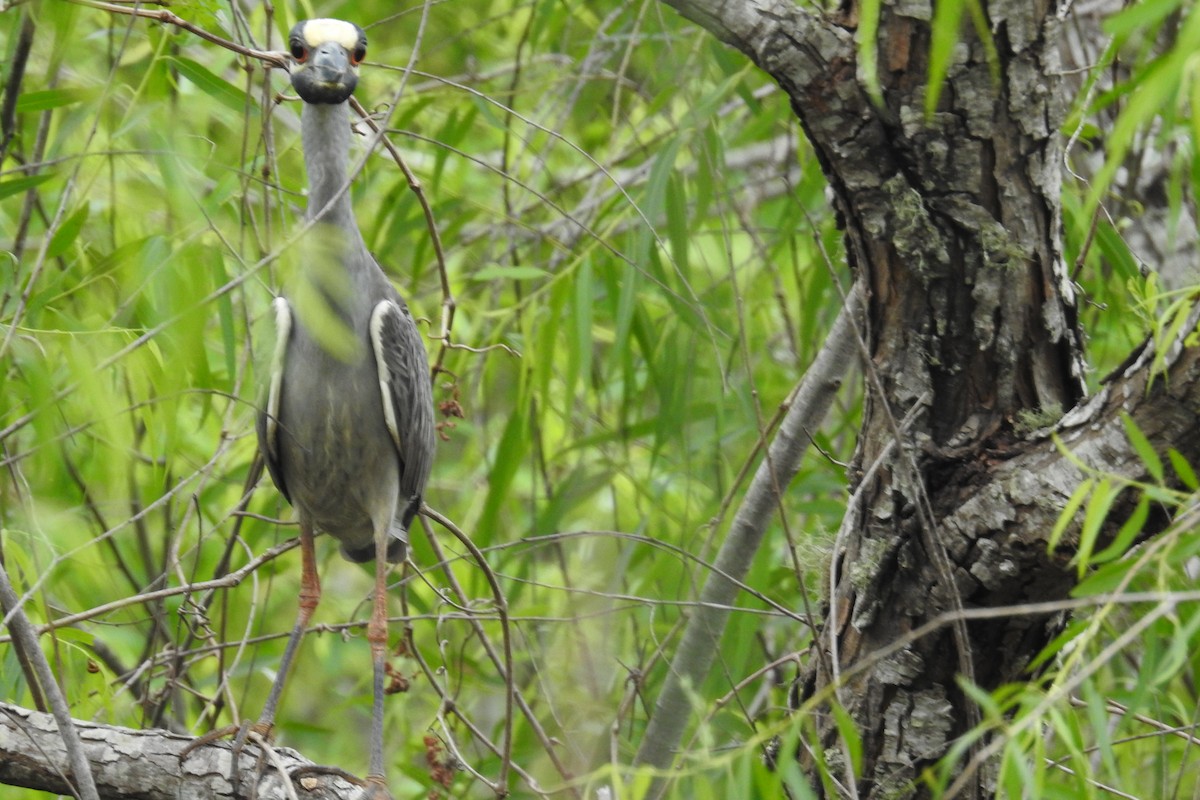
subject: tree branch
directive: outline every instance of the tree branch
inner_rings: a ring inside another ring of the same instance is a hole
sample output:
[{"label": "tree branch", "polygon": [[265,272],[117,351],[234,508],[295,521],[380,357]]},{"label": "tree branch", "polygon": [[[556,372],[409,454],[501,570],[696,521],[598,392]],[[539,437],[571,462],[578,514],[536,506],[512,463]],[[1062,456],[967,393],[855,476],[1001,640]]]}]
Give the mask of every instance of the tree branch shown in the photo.
[{"label": "tree branch", "polygon": [[791,99],[793,109],[826,167],[826,176],[832,181],[843,181],[850,190],[875,186],[894,171],[890,164],[875,163],[872,170],[832,171],[827,166],[848,159],[852,162],[866,151],[885,152],[886,134],[877,117],[877,112],[857,81],[854,34],[831,19],[803,9],[790,0],[662,0],[686,18],[702,26],[721,41],[737,49],[779,84]]},{"label": "tree branch", "polygon": [[[947,542],[959,541],[957,563],[971,575],[961,577],[976,589],[972,604],[991,605],[981,595],[1004,598],[1024,595],[1026,600],[1055,599],[1061,594],[1050,590],[1051,580],[1033,597],[1024,585],[1032,574],[1014,558],[1045,558],[1049,537],[1065,505],[1089,469],[1132,482],[1155,482],[1144,460],[1127,436],[1122,416],[1127,413],[1162,458],[1171,447],[1192,463],[1200,461],[1200,348],[1183,346],[1184,341],[1200,320],[1200,306],[1196,306],[1178,338],[1163,352],[1157,352],[1152,338],[1096,394],[1064,416],[1053,430],[1057,443],[1046,437],[1018,445],[1021,454],[999,454],[985,482],[967,480],[961,491],[948,498],[947,514],[940,520]],[[1069,558],[1076,552],[1084,515],[1079,514],[1066,528],[1056,550],[1056,559]],[[1125,501],[1114,506],[1105,525],[1110,535],[1118,528],[1136,500],[1136,492],[1128,492]],[[1167,526],[1167,514],[1149,522],[1142,536],[1149,537]],[[1167,473],[1163,479],[1169,486],[1179,486],[1178,478]],[[1062,574],[1061,581],[1074,581],[1069,574]],[[1015,674],[1000,680],[1017,679]]]},{"label": "tree branch", "polygon": [[804,42],[796,37],[797,32],[809,32],[825,25],[816,15],[786,0],[664,0],[665,4],[673,8],[682,16],[700,25],[721,41],[738,49],[752,59],[756,65],[770,73],[769,69],[758,59],[764,40],[784,32],[798,46]]},{"label": "tree branch", "polygon": [[[75,720],[72,725],[77,729],[100,795],[111,800],[221,800],[235,797],[229,779],[231,747],[228,743],[209,744],[183,755],[196,739],[156,729],[139,730]],[[67,755],[57,723],[51,715],[0,702],[0,783],[68,795],[72,790],[65,776],[69,771]],[[348,800],[359,797],[362,791],[339,769],[318,767],[292,749],[275,748],[277,759],[287,771],[298,795],[309,800]],[[282,800],[288,797],[287,784],[289,778],[268,764],[258,783],[256,796],[262,800]],[[258,749],[253,744],[245,748],[239,761],[242,797],[250,792],[257,765]]]}]

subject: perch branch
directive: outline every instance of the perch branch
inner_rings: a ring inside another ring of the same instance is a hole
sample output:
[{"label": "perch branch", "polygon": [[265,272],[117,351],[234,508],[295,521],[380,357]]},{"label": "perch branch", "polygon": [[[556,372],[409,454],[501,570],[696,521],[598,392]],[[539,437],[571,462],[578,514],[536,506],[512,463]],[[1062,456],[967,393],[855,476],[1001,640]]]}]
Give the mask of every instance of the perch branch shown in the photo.
[{"label": "perch branch", "polygon": [[[136,798],[140,800],[233,800],[233,789],[228,780],[231,752],[229,743],[221,742],[196,748],[181,760],[181,755],[195,739],[158,729],[139,730],[75,720],[71,724],[77,732],[100,795],[107,799]],[[73,789],[64,776],[69,772],[67,755],[58,723],[51,715],[0,702],[0,784],[25,787],[53,793],[70,794]],[[313,763],[294,750],[274,747],[270,768],[264,769],[256,787],[258,800],[284,800],[289,776],[308,800],[351,800],[360,796],[362,789],[339,770],[313,767]],[[257,771],[257,748],[247,747],[239,762],[242,790],[247,792]]]}]

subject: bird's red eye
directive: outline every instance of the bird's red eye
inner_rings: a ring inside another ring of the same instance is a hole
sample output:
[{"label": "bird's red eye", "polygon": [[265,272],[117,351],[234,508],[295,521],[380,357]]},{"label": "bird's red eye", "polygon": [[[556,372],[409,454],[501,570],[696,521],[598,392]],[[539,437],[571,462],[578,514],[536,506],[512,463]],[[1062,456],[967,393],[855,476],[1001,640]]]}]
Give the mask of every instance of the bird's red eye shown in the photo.
[{"label": "bird's red eye", "polygon": [[365,45],[357,45],[353,51],[351,60],[353,65],[357,65],[361,63],[365,57],[366,53],[366,49]]},{"label": "bird's red eye", "polygon": [[290,44],[290,52],[294,59],[302,64],[307,58],[308,52],[304,45],[300,42],[294,39]]}]

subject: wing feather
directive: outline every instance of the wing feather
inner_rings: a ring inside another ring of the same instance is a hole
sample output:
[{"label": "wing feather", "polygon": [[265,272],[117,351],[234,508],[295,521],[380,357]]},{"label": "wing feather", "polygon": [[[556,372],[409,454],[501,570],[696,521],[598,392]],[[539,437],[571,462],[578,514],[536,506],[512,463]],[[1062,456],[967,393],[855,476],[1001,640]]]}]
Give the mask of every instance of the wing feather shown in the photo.
[{"label": "wing feather", "polygon": [[392,300],[382,300],[375,306],[370,319],[370,338],[376,360],[385,424],[395,446],[400,460],[400,506],[398,516],[405,528],[418,509],[431,466],[435,439],[432,396],[427,356],[417,328],[405,305]]},{"label": "wing feather", "polygon": [[272,303],[275,316],[275,345],[271,363],[269,384],[265,407],[259,413],[256,425],[260,448],[272,479],[285,498],[290,502],[290,496],[283,477],[278,440],[279,430],[279,415],[281,404],[282,384],[293,323],[290,305],[284,297],[278,295]]}]

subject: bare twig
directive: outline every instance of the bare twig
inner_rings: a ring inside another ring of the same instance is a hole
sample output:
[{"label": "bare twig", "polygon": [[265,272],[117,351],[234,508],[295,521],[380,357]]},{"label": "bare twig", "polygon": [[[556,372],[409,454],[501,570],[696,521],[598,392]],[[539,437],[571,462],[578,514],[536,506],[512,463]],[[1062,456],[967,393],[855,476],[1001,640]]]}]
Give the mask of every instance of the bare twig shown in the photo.
[{"label": "bare twig", "polygon": [[[462,531],[446,517],[426,506],[425,513],[448,530],[468,549],[482,571],[491,589],[502,632],[503,660],[503,676],[505,683],[505,711],[504,734],[501,757],[501,771],[494,788],[502,795],[507,795],[508,773],[511,768],[512,754],[513,705],[516,692],[513,666],[512,645],[507,603],[504,593],[494,572],[488,564],[482,553]],[[432,539],[432,533],[427,530],[427,534]],[[481,641],[486,641],[481,632]]]},{"label": "bare twig", "polygon": [[177,27],[223,48],[250,58],[265,62],[271,67],[288,70],[289,64],[286,53],[275,51],[265,51],[247,47],[212,33],[164,8],[156,10],[145,8],[139,5],[126,5],[98,0],[70,0],[78,4],[115,14],[148,19]]}]

